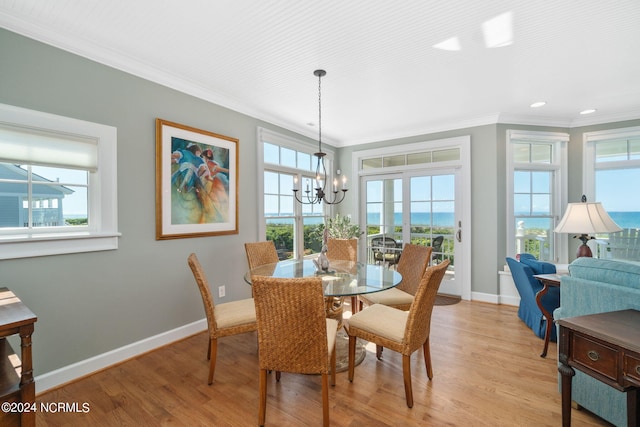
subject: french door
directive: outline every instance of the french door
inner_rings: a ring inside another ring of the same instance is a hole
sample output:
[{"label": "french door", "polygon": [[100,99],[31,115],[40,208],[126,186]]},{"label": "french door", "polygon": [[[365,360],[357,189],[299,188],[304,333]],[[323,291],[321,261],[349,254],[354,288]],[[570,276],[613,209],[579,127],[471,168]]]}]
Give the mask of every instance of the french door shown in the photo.
[{"label": "french door", "polygon": [[[401,257],[401,248],[405,242],[433,247],[430,266],[448,259],[450,263],[447,273],[439,289],[440,293],[459,296],[463,296],[462,281],[458,279],[456,265],[463,265],[463,252],[459,250],[461,243],[463,223],[461,213],[459,176],[459,169],[447,169],[408,171],[389,174],[378,174],[361,177],[361,214],[360,223],[366,225],[366,258],[370,262],[384,262],[376,253],[380,254],[382,241],[385,253],[397,252]],[[388,257],[387,262],[394,258]]]}]

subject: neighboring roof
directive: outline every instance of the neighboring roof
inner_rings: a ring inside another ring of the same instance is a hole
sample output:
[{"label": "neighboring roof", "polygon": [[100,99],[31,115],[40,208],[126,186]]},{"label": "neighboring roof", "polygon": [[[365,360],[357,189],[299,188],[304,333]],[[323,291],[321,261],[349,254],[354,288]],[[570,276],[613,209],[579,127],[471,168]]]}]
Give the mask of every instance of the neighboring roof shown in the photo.
[{"label": "neighboring roof", "polygon": [[[15,194],[27,194],[27,188],[26,181],[27,171],[19,166],[4,163],[0,163],[0,179],[24,180],[24,183],[12,183],[0,182],[0,195]],[[64,186],[37,185],[33,187],[35,197],[45,197],[49,196],[58,197],[74,193],[74,190]],[[34,174],[32,180],[42,182],[55,182]]]}]

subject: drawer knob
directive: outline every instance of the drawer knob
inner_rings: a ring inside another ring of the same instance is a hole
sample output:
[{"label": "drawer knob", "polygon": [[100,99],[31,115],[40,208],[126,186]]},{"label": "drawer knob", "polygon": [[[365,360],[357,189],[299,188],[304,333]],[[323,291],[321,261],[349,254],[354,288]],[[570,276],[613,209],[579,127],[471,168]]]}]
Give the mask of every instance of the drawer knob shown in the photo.
[{"label": "drawer knob", "polygon": [[635,370],[638,375],[640,375],[640,365],[636,365]]},{"label": "drawer knob", "polygon": [[598,361],[600,357],[599,353],[598,352],[594,350],[590,350],[587,354],[588,358],[594,362]]}]

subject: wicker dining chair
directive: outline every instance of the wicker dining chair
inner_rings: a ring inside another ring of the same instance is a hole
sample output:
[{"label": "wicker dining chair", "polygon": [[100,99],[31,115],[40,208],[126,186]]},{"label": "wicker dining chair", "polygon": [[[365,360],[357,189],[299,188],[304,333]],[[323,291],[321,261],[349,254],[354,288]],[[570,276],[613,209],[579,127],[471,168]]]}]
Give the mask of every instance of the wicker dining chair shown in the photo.
[{"label": "wicker dining chair", "polygon": [[250,270],[261,265],[270,264],[279,262],[279,259],[275,245],[272,240],[259,242],[245,243],[245,250],[249,267]]},{"label": "wicker dining chair", "polygon": [[[358,239],[337,239],[329,238],[327,241],[327,257],[329,261],[336,260],[340,260],[356,262],[357,260],[357,255]],[[358,301],[357,296],[351,296],[351,307],[352,313],[357,312],[358,306],[357,307]]]},{"label": "wicker dining chair", "polygon": [[430,355],[429,339],[431,316],[437,292],[450,261],[446,260],[436,266],[430,267],[424,273],[409,311],[404,311],[380,304],[376,304],[352,316],[345,327],[349,336],[349,360],[348,375],[349,381],[353,382],[354,374],[356,338],[360,338],[376,344],[378,358],[381,358],[381,349],[384,347],[402,354],[403,373],[406,403],[410,409],[413,405],[413,397],[411,381],[411,354],[422,347],[424,355],[426,369],[428,378],[432,380],[433,374]]},{"label": "wicker dining chair", "polygon": [[369,306],[376,304],[382,304],[402,310],[406,311],[410,309],[412,303],[419,284],[429,263],[432,251],[432,247],[406,243],[405,244],[396,270],[401,274],[402,280],[398,286],[393,288],[378,292],[359,295],[360,309],[364,305]]},{"label": "wicker dining chair", "polygon": [[357,261],[357,255],[358,239],[335,239],[329,238],[327,241],[327,256],[330,261],[333,260]]},{"label": "wicker dining chair", "polygon": [[280,378],[280,372],[307,374],[321,374],[322,382],[323,419],[325,427],[329,425],[328,379],[330,373],[331,386],[335,385],[335,376],[336,356],[335,349],[338,321],[326,318],[322,281],[321,277],[297,278],[288,279],[263,276],[253,276],[253,282],[258,330],[259,360],[259,425],[264,425],[266,412],[267,378],[267,371],[276,371],[276,380]]},{"label": "wicker dining chair", "polygon": [[206,276],[196,255],[192,252],[188,258],[188,264],[192,271],[200,291],[204,305],[207,320],[209,337],[207,357],[210,361],[208,384],[212,384],[215,370],[217,351],[217,342],[218,338],[249,332],[257,330],[256,314],[254,300],[251,298],[224,303],[215,305]]}]

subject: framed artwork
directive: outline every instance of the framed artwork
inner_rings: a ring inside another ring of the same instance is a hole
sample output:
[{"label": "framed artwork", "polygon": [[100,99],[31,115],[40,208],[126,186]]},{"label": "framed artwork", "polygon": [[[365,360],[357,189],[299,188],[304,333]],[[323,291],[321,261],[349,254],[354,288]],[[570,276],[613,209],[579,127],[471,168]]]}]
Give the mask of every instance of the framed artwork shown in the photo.
[{"label": "framed artwork", "polygon": [[238,207],[237,203],[239,167],[238,160],[238,139],[225,136],[156,118],[156,240],[222,235],[238,233]]}]

